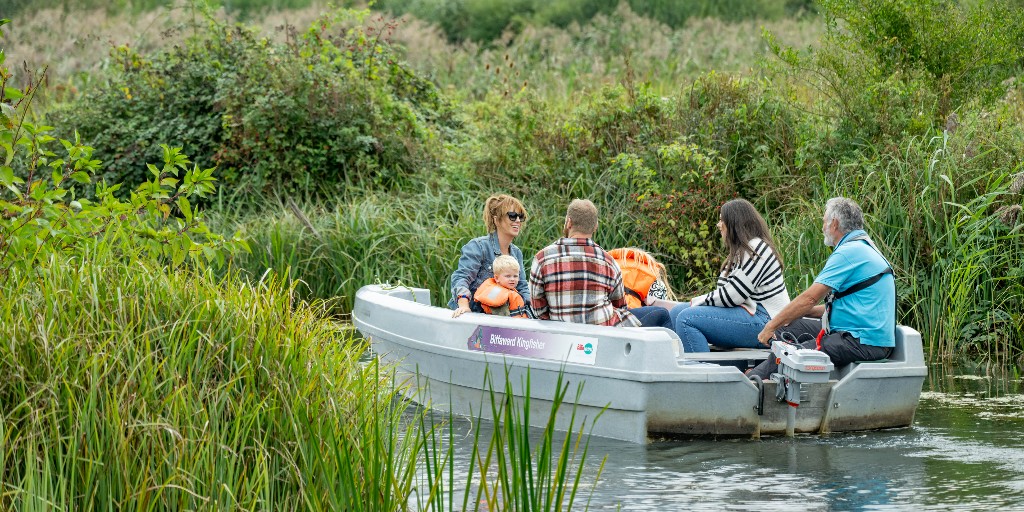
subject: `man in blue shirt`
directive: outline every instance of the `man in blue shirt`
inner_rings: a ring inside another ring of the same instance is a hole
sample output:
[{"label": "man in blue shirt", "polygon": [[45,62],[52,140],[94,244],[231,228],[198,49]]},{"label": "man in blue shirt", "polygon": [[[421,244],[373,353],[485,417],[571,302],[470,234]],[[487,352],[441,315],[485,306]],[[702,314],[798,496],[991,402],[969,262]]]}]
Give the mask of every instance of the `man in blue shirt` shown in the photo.
[{"label": "man in blue shirt", "polygon": [[[895,345],[896,295],[891,266],[874,245],[864,230],[863,213],[855,201],[837,196],[827,201],[823,221],[824,244],[836,248],[811,286],[768,322],[757,338],[762,344],[769,345],[772,339],[789,333],[806,348],[815,348],[821,331],[821,350],[827,354],[837,368],[853,362],[884,359],[890,356]],[[777,370],[776,358],[771,357],[747,373],[766,379]],[[824,299],[826,304],[818,304]]]}]

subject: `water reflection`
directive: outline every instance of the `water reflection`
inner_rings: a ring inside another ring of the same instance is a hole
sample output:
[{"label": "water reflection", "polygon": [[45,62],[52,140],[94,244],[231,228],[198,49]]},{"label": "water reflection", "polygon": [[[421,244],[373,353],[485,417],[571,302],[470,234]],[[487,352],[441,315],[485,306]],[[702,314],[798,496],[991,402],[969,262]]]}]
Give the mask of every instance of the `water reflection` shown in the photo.
[{"label": "water reflection", "polygon": [[[584,486],[583,501],[591,491],[590,510],[908,510],[969,510],[1024,509],[1024,399],[1021,380],[1012,373],[977,378],[977,371],[938,367],[931,370],[913,428],[884,431],[789,438],[660,440],[645,446],[597,438],[591,440],[590,451],[582,482],[594,482],[601,457],[608,457],[597,486]],[[465,433],[471,428],[469,422],[458,422],[454,428]],[[468,453],[469,443],[461,440],[456,453]]]}]

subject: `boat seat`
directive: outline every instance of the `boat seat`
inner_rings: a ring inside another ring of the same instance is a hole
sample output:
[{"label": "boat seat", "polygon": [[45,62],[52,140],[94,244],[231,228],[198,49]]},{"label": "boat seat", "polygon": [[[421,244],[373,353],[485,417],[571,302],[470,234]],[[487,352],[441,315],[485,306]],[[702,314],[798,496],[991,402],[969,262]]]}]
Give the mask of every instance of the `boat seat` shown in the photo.
[{"label": "boat seat", "polygon": [[771,356],[771,351],[767,349],[736,348],[734,349],[722,349],[709,352],[691,353],[682,353],[679,358],[690,361],[699,361],[716,363],[720,364],[741,361],[747,361],[749,365],[753,366]]}]

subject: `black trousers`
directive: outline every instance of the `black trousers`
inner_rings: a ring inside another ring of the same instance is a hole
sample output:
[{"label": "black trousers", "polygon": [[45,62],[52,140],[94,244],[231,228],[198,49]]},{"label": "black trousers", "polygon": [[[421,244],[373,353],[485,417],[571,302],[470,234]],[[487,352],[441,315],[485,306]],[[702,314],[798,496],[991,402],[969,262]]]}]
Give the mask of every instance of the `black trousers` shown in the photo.
[{"label": "black trousers", "polygon": [[[861,344],[859,339],[844,331],[836,331],[822,337],[822,344],[821,351],[828,355],[830,359],[837,369],[855,361],[870,361],[888,358],[894,350],[892,347],[883,347]],[[804,318],[794,321],[789,325],[779,329],[775,333],[777,339],[790,340],[795,339],[802,348],[816,349],[816,338],[821,329],[821,320],[814,318]],[[750,371],[747,375],[756,375],[763,379],[767,379],[772,373],[778,372],[778,366],[773,355]]]}]

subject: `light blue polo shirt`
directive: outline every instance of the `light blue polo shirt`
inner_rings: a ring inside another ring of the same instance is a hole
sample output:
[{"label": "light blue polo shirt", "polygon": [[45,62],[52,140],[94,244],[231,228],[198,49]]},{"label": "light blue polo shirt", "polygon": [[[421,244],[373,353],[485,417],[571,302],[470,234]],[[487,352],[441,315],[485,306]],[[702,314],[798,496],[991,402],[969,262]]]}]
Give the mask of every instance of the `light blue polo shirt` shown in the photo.
[{"label": "light blue polo shirt", "polygon": [[[863,344],[882,347],[894,347],[896,301],[893,276],[889,273],[867,288],[833,302],[830,329],[849,332]],[[889,266],[884,258],[864,240],[848,241],[852,237],[866,233],[862,230],[854,230],[842,238],[815,281],[839,292],[883,272]]]}]

